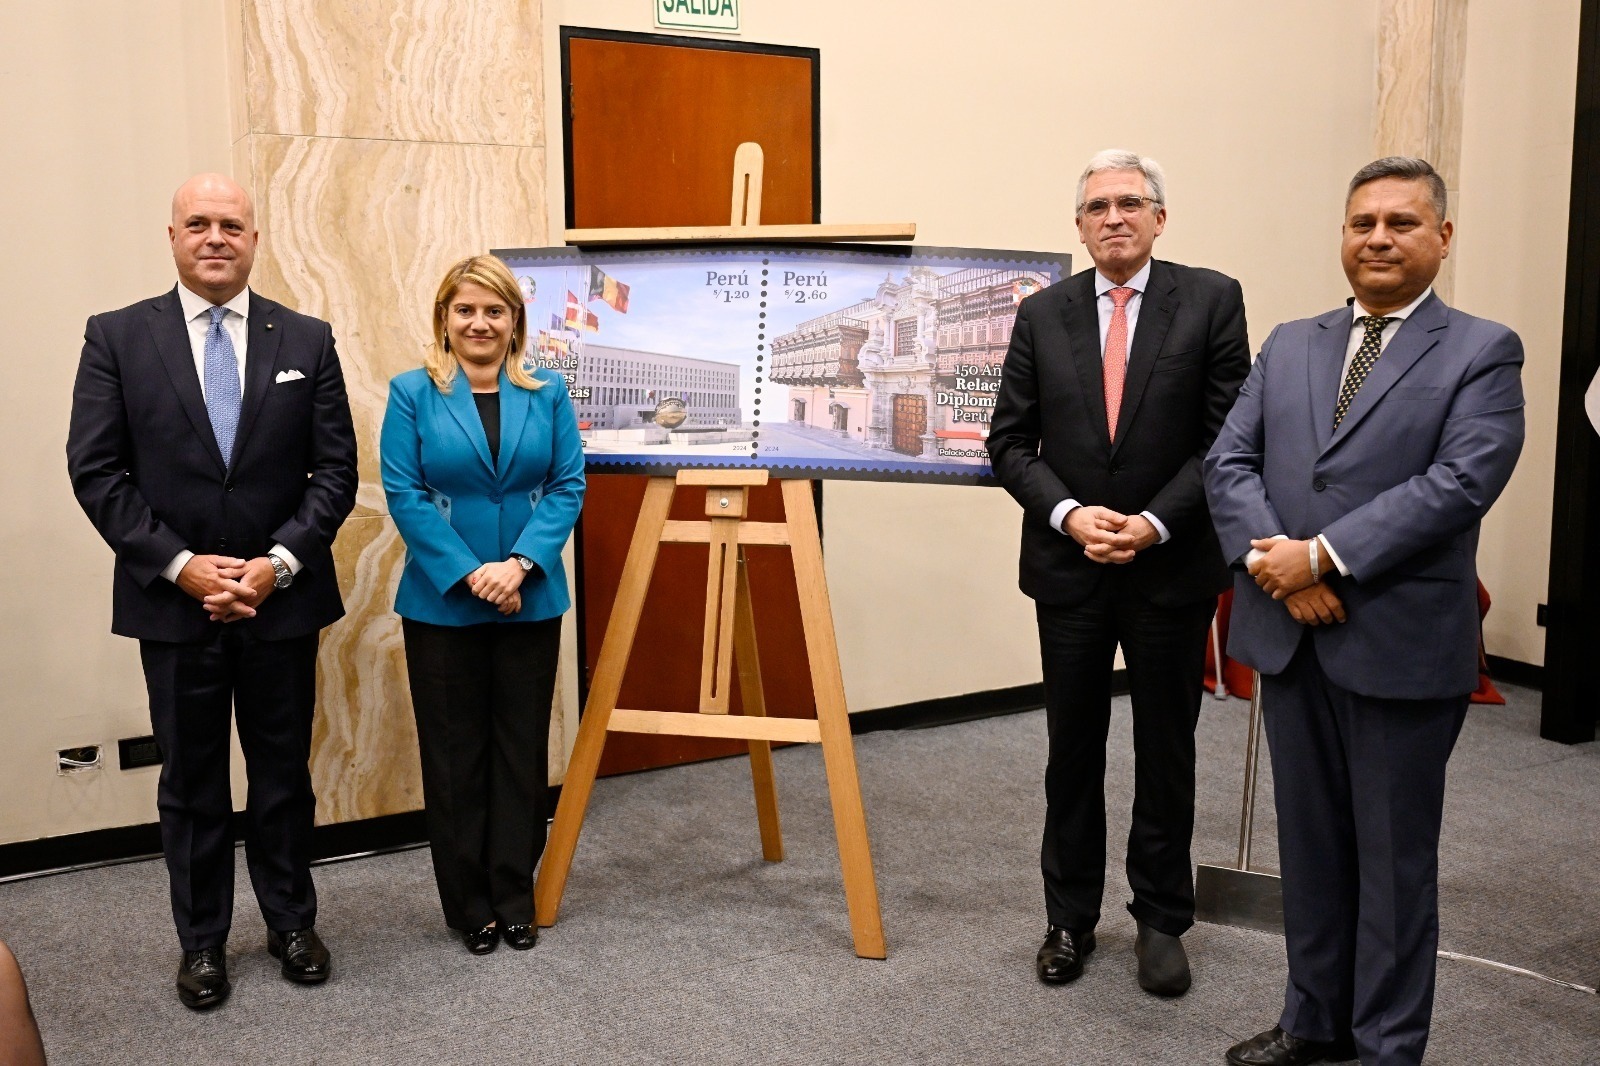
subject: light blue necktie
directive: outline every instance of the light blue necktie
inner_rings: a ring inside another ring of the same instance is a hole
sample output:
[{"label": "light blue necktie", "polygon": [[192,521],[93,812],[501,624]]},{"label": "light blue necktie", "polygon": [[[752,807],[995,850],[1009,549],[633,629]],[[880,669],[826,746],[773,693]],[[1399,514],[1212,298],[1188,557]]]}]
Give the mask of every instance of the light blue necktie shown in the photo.
[{"label": "light blue necktie", "polygon": [[232,340],[222,324],[227,312],[227,308],[215,306],[210,309],[210,323],[204,344],[204,395],[206,407],[216,440],[226,465],[231,465],[231,457],[241,406],[241,388],[237,360]]}]

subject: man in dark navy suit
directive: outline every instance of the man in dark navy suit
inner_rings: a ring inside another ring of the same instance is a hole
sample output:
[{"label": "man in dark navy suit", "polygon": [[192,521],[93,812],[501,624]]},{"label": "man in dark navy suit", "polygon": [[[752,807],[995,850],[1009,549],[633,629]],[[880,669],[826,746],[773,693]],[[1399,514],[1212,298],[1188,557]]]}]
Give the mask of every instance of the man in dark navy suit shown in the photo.
[{"label": "man in dark navy suit", "polygon": [[1447,307],[1431,289],[1452,240],[1444,181],[1424,160],[1389,156],[1358,170],[1348,189],[1341,260],[1355,299],[1319,317],[1282,324],[1269,337],[1206,463],[1206,486],[1224,554],[1238,569],[1228,653],[1259,670],[1278,815],[1288,971],[1285,1005],[1277,1026],[1227,1051],[1236,1066],[1290,1066],[1358,1055],[1365,1066],[1421,1063],[1429,1034],[1438,939],[1437,872],[1446,765],[1478,681],[1478,609],[1475,559],[1480,521],[1510,479],[1523,443],[1522,345],[1511,329]]},{"label": "man in dark navy suit", "polygon": [[1194,895],[1190,848],[1194,815],[1195,747],[1207,628],[1229,577],[1206,508],[1200,466],[1250,366],[1241,286],[1221,273],[1152,259],[1153,244],[1167,220],[1163,175],[1155,162],[1130,152],[1106,151],[1093,158],[1078,183],[1075,217],[1094,267],[1024,299],[1019,308],[987,444],[995,474],[1023,507],[1019,587],[1036,601],[1049,738],[1042,862],[1049,929],[1035,960],[1039,980],[1057,984],[1077,979],[1095,943],[1106,865],[1105,758],[1115,651],[1123,649],[1132,701],[1135,791],[1126,865],[1137,929],[1138,980],[1150,993],[1171,996],[1187,991],[1192,975],[1181,937],[1193,923]]},{"label": "man in dark navy suit", "polygon": [[231,922],[234,874],[229,721],[235,719],[250,781],[244,828],[247,866],[267,928],[268,947],[288,980],[317,984],[330,975],[330,956],[315,931],[316,896],[309,869],[314,802],[309,770],[318,633],[343,613],[330,547],[353,505],[357,478],[353,426],[330,327],[250,292],[247,283],[258,239],[249,194],[225,176],[204,173],[183,184],[174,196],[169,233],[179,284],[167,294],[89,319],[74,394],[67,450],[69,473],[80,504],[115,553],[112,631],[139,640],[153,727],[163,758],[157,803],[182,958],[177,981],[180,1000],[194,1010],[217,1006],[230,994],[224,950]]}]

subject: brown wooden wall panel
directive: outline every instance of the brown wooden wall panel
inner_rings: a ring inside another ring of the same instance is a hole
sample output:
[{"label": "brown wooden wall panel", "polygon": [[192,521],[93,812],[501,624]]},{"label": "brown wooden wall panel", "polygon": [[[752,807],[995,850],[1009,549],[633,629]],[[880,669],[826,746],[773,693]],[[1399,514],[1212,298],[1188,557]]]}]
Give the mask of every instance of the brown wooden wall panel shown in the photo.
[{"label": "brown wooden wall panel", "polygon": [[[728,223],[733,152],[744,140],[762,144],[765,160],[763,223],[815,222],[817,55],[794,49],[776,49],[565,28],[563,32],[563,67],[567,92],[567,224],[580,227],[673,226]],[[618,705],[676,711],[696,711],[708,549],[687,545],[663,545]],[[768,714],[810,718],[815,713],[790,557],[786,549],[747,549]],[[581,526],[581,593],[586,671],[594,669],[647,480],[641,476],[591,475]],[[745,752],[745,742],[614,733],[608,738],[600,772],[609,774]],[[783,509],[776,483],[753,491],[751,506],[755,520],[777,521]],[[704,491],[680,490],[671,515],[678,520],[704,518]]]},{"label": "brown wooden wall panel", "polygon": [[568,221],[574,227],[722,225],[729,221],[730,175],[735,148],[745,140],[762,144],[765,157],[764,223],[806,223],[814,220],[814,57],[633,41],[568,37],[564,62],[568,77],[567,148],[569,164]]}]

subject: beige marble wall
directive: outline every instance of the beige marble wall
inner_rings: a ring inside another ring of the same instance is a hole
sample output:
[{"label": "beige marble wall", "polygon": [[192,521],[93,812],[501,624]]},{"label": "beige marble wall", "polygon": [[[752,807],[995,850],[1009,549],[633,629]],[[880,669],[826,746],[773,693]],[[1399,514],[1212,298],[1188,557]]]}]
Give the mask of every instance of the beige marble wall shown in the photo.
[{"label": "beige marble wall", "polygon": [[[1374,134],[1374,156],[1402,154],[1428,159],[1445,179],[1453,212],[1459,203],[1467,27],[1467,0],[1380,0],[1378,26],[1378,87]],[[1457,248],[1446,262],[1434,287],[1447,302],[1453,298]]]},{"label": "beige marble wall", "polygon": [[[389,378],[418,364],[437,281],[451,261],[496,247],[547,243],[541,13],[539,0],[237,0],[236,14],[234,170],[255,191],[262,242],[251,284],[263,294],[333,323],[361,448],[358,504],[334,548],[348,615],[324,634],[319,667],[319,705],[312,764],[322,823],[418,809],[421,791],[398,619],[390,609],[404,549],[386,512],[378,471],[378,440]],[[566,669],[551,744],[556,781],[570,745],[573,694]]]}]

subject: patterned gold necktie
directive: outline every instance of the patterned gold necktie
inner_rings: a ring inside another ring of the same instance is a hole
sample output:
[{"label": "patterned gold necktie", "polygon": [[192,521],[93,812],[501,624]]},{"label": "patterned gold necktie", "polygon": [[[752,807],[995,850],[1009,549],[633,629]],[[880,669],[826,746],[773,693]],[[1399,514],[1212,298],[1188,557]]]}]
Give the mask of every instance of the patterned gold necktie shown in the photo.
[{"label": "patterned gold necktie", "polygon": [[1364,334],[1361,343],[1352,360],[1339,394],[1334,417],[1334,430],[1338,428],[1346,414],[1353,399],[1377,361],[1382,351],[1382,334],[1385,327],[1398,319],[1382,317],[1363,316],[1355,320],[1364,325]]}]

